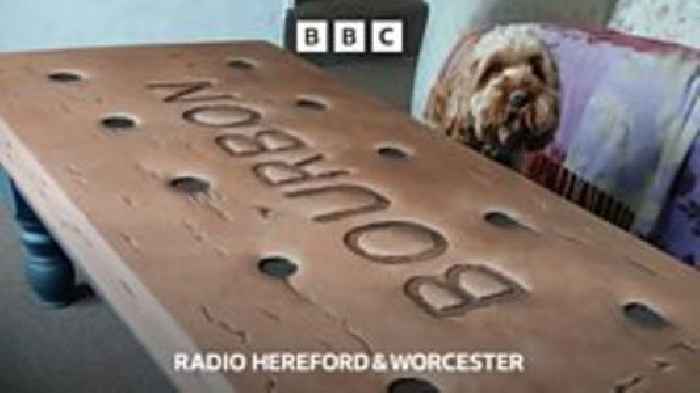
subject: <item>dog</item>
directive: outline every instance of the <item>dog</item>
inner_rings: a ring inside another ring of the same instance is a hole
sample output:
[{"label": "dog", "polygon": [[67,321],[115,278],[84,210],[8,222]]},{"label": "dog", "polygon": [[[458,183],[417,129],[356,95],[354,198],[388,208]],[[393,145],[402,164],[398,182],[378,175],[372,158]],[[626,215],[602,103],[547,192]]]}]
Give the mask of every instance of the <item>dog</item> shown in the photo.
[{"label": "dog", "polygon": [[608,29],[530,23],[498,26],[463,36],[445,61],[426,102],[424,119],[440,133],[472,147],[510,167],[521,175],[617,226],[642,238],[684,261],[696,265],[700,251],[700,229],[694,207],[700,203],[700,116],[700,50],[676,43],[631,35]]},{"label": "dog", "polygon": [[[467,36],[447,61],[429,96],[424,116],[429,124],[447,136],[475,149],[487,156],[515,169],[520,161],[523,152],[543,149],[552,139],[559,124],[559,79],[556,64],[547,47],[526,25],[504,25],[494,27],[488,31]],[[463,45],[467,45],[469,50],[460,50]]]}]

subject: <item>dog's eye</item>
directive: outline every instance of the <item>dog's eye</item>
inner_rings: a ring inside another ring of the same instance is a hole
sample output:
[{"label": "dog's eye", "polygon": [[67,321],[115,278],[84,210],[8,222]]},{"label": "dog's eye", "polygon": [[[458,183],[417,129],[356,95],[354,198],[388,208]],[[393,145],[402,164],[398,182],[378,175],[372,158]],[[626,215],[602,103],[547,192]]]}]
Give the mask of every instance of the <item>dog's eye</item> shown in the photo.
[{"label": "dog's eye", "polygon": [[544,69],[544,58],[540,55],[536,55],[529,58],[529,63],[535,76],[536,76],[543,81],[546,81],[546,77]]},{"label": "dog's eye", "polygon": [[502,63],[498,61],[494,61],[488,66],[478,81],[478,86],[482,87],[494,76],[500,73],[505,69]]}]

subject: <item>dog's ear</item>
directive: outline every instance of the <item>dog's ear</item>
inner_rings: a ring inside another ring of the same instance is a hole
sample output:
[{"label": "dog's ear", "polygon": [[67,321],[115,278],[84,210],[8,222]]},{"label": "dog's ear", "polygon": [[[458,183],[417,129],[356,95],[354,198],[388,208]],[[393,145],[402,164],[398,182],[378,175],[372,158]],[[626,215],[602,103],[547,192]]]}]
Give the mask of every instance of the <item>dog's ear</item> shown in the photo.
[{"label": "dog's ear", "polygon": [[424,117],[433,127],[444,129],[448,119],[447,108],[447,103],[451,94],[451,92],[443,79],[438,79],[431,90],[426,107],[425,106]]},{"label": "dog's ear", "polygon": [[469,65],[469,71],[472,76],[472,79],[476,79],[476,76],[479,71],[479,67],[480,63],[478,60],[472,60]]},{"label": "dog's ear", "polygon": [[448,75],[441,78],[436,82],[432,90],[427,103],[424,114],[426,120],[434,127],[438,128],[445,133],[447,137],[458,140],[463,142],[468,129],[471,127],[470,122],[469,109],[467,100],[468,96],[467,87],[463,84],[464,78],[460,75]]},{"label": "dog's ear", "polygon": [[504,67],[502,61],[492,55],[479,60],[473,59],[469,65],[469,79],[472,89],[476,91],[483,88],[488,82],[492,78],[496,75],[501,73]]},{"label": "dog's ear", "polygon": [[558,68],[556,63],[551,53],[547,50],[545,50],[541,57],[541,65],[545,77],[545,81],[548,86],[553,89],[557,89],[559,86],[559,77]]}]

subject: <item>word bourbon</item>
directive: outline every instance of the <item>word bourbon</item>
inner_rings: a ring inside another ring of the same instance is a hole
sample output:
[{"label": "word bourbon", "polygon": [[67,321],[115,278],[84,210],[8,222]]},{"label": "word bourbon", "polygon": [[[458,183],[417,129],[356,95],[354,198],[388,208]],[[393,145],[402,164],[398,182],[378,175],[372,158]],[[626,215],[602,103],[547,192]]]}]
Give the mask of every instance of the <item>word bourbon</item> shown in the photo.
[{"label": "word bourbon", "polygon": [[[318,166],[326,159],[322,153],[310,153],[307,157],[293,161],[283,159],[279,153],[308,151],[310,147],[302,139],[288,132],[265,125],[259,112],[240,103],[226,103],[234,97],[230,94],[210,92],[212,81],[192,81],[148,83],[148,90],[167,90],[168,94],[162,100],[166,103],[184,103],[193,105],[182,112],[182,118],[193,126],[226,130],[215,138],[215,145],[232,157],[242,159],[254,159],[251,168],[252,173],[263,185],[280,190],[286,198],[293,200],[323,196],[337,201],[332,210],[310,216],[312,222],[322,225],[389,209],[392,201],[373,188],[344,180],[352,173],[345,169],[325,169]],[[524,296],[526,291],[515,281],[485,266],[477,265],[455,265],[445,273],[434,276],[417,276],[408,280],[404,288],[405,294],[429,314],[436,318],[455,317],[474,309]],[[350,228],[342,240],[350,251],[370,262],[388,264],[406,264],[434,259],[444,254],[449,245],[445,236],[437,230],[416,222],[404,220],[371,222]],[[375,251],[361,240],[372,234],[408,234],[413,238],[429,239],[420,249],[401,253],[388,250]],[[495,291],[484,296],[477,296],[460,284],[465,278],[487,280]],[[313,185],[312,181],[317,179],[335,180],[333,185]],[[444,293],[439,299],[426,295],[423,289]],[[295,191],[284,191],[284,186],[296,185]],[[234,132],[245,127],[247,132]]]}]

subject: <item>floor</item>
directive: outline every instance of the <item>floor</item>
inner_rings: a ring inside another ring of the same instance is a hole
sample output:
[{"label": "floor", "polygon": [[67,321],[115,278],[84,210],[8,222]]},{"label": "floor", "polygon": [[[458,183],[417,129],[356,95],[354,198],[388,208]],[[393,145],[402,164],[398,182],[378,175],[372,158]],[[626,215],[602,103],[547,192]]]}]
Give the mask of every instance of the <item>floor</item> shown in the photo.
[{"label": "floor", "polygon": [[[35,302],[23,277],[21,253],[14,225],[7,209],[0,203],[0,393],[124,393],[137,392],[164,393],[176,391],[124,324],[107,304],[95,298],[82,301],[62,310],[52,310],[43,308]],[[412,80],[412,59],[388,58],[370,62],[336,65],[328,70],[350,84],[361,88],[407,110]]]}]

